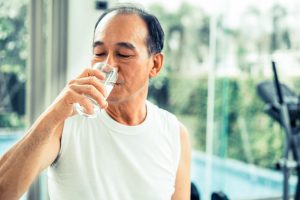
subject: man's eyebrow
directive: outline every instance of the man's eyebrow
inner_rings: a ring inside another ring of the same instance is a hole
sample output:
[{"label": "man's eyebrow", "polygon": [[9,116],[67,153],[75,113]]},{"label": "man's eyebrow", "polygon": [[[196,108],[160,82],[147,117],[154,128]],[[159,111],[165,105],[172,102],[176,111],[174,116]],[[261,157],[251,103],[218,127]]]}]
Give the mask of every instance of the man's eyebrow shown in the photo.
[{"label": "man's eyebrow", "polygon": [[116,43],[116,47],[117,46],[125,48],[132,50],[136,51],[134,50],[136,50],[135,46],[130,43],[126,42],[118,42],[120,43]]},{"label": "man's eyebrow", "polygon": [[103,46],[104,44],[104,43],[100,41],[97,41],[93,43],[93,48],[95,48],[97,46]]},{"label": "man's eyebrow", "polygon": [[[130,43],[126,42],[119,42],[115,44],[116,46],[121,47],[135,51],[136,50],[135,46]],[[98,46],[103,46],[104,44],[104,42],[100,41],[95,41],[93,44],[93,48],[97,47]]]}]

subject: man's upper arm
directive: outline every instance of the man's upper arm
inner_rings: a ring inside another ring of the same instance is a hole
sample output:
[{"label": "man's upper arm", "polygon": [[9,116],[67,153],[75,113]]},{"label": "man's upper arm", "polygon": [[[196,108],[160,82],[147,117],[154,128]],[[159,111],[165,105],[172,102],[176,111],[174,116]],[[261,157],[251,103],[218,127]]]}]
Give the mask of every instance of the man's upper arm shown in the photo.
[{"label": "man's upper arm", "polygon": [[186,200],[190,199],[190,184],[191,186],[190,180],[190,176],[191,156],[191,148],[188,131],[187,130],[181,123],[180,125],[180,134],[181,154],[179,164],[176,177],[175,187],[175,191],[172,197],[172,200]]},{"label": "man's upper arm", "polygon": [[46,149],[48,156],[44,157],[44,160],[42,161],[41,168],[40,172],[41,171],[51,165],[54,161],[58,155],[60,148],[61,144],[62,130],[63,132],[64,123],[63,123],[56,128],[54,136],[52,137],[50,142],[47,145]]}]

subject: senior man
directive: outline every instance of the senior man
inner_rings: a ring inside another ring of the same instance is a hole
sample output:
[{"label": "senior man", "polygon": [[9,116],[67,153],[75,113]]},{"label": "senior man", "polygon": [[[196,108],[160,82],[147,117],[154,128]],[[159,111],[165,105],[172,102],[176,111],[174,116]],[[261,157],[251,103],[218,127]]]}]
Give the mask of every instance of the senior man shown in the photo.
[{"label": "senior man", "polygon": [[[156,17],[139,8],[131,6],[123,6],[110,9],[101,15],[95,26],[93,48],[92,65],[99,62],[105,62],[117,68],[118,74],[118,79],[110,95],[106,98],[106,92],[101,80],[105,79],[104,74],[92,68],[87,68],[77,77],[71,80],[49,108],[35,122],[24,137],[0,159],[0,199],[18,199],[28,188],[33,181],[42,170],[48,167],[49,197],[55,200],[77,199],[118,200],[186,200],[190,198],[190,145],[187,131],[174,115],[162,109],[147,101],[149,79],[158,75],[163,65],[164,56],[162,52],[164,39],[164,34],[160,24]],[[90,119],[76,113],[73,104],[78,103],[83,106],[88,114],[93,112],[92,105],[87,96],[94,98],[102,109],[96,118]]]}]

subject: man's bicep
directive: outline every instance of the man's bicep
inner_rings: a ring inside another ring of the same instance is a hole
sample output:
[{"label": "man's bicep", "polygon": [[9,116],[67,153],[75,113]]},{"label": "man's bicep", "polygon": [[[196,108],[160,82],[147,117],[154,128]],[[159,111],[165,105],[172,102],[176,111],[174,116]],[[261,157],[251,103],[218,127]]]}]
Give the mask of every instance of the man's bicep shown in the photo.
[{"label": "man's bicep", "polygon": [[55,133],[51,139],[52,140],[48,143],[46,149],[45,147],[46,154],[49,156],[44,157],[44,159],[42,161],[40,172],[49,166],[54,162],[57,157],[60,150],[62,133],[64,125],[64,123],[63,123],[57,127],[55,131]]},{"label": "man's bicep", "polygon": [[172,200],[188,200],[190,197],[190,175],[191,155],[191,149],[189,137],[187,129],[181,124],[180,125],[180,134],[181,154],[179,164],[176,177],[175,187],[175,191],[172,197]]}]

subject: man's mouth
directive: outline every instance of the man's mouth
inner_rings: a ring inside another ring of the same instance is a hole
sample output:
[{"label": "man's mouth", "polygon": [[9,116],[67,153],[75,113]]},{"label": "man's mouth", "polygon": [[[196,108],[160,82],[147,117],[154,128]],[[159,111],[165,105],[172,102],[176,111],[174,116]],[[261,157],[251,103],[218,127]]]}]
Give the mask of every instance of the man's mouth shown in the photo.
[{"label": "man's mouth", "polygon": [[120,85],[124,84],[124,81],[118,81],[114,84],[119,85]]}]

